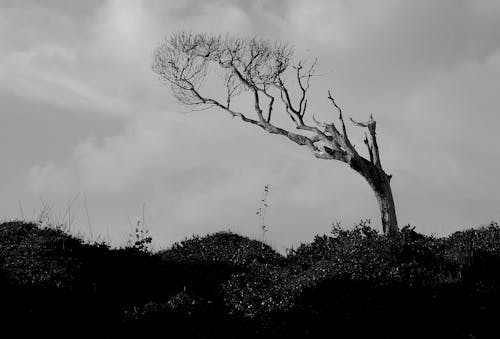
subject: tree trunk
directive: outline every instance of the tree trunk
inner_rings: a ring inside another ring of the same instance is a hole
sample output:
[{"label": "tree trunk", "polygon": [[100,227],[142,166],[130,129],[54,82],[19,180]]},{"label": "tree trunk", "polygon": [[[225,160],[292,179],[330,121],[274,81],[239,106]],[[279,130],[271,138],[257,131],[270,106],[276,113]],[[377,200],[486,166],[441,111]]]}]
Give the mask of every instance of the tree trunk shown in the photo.
[{"label": "tree trunk", "polygon": [[382,226],[384,234],[391,236],[397,236],[399,233],[394,202],[390,182],[391,176],[387,175],[381,168],[361,157],[353,157],[350,162],[350,166],[365,178],[374,192],[378,203],[381,216]]},{"label": "tree trunk", "polygon": [[398,233],[398,227],[394,202],[391,187],[388,178],[384,182],[380,184],[381,189],[373,189],[376,196],[380,210],[383,229],[383,232],[389,236],[396,236]]}]

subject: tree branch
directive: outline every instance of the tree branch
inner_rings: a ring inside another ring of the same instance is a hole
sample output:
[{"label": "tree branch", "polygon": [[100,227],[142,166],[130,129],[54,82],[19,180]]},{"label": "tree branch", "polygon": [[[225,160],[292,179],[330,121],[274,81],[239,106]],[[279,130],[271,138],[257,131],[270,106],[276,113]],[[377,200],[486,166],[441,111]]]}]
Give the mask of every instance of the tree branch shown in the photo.
[{"label": "tree branch", "polygon": [[260,127],[269,133],[281,135],[285,137],[299,145],[308,147],[316,157],[320,157],[324,159],[328,158],[331,159],[344,159],[344,154],[339,151],[326,152],[328,155],[324,154],[325,152],[320,149],[314,144],[322,139],[318,136],[312,137],[310,138],[300,134],[294,133],[273,125],[265,120],[259,121],[246,117],[244,114],[231,109],[229,107],[222,104],[215,99],[203,97],[196,89],[191,89],[200,100],[204,104],[212,105],[220,108],[224,110],[234,117],[239,117],[242,121],[259,126]]},{"label": "tree branch", "polygon": [[348,137],[345,124],[343,118],[342,110],[337,104],[331,94],[330,89],[328,92],[328,98],[332,103],[334,107],[338,110],[339,114],[339,120],[341,121],[343,136],[347,145],[350,147],[352,147],[352,146],[348,138]]},{"label": "tree branch", "polygon": [[371,161],[377,168],[382,169],[380,157],[379,150],[376,137],[376,122],[371,113],[370,118],[367,122],[358,122],[350,118],[351,122],[355,125],[360,127],[367,128],[369,133],[367,137],[365,134],[365,143],[368,147]]},{"label": "tree branch", "polygon": [[[301,94],[296,105],[292,101],[290,92],[281,76],[288,67],[292,51],[285,45],[270,44],[266,41],[254,39],[249,40],[214,37],[182,33],[173,36],[169,42],[157,50],[153,67],[162,79],[169,82],[176,98],[185,105],[199,105],[216,106],[241,119],[246,122],[259,126],[270,133],[282,135],[300,145],[307,146],[316,157],[341,160],[347,163],[347,156],[353,154],[343,136],[338,132],[333,124],[326,127],[324,131],[320,128],[306,124],[304,118],[308,105],[307,95],[310,87],[310,80],[314,73],[316,61],[306,70],[301,62],[295,67],[295,78]],[[203,96],[200,91],[211,61],[228,73],[225,80],[226,96],[224,104],[215,99]],[[278,90],[286,112],[298,130],[312,132],[312,137],[292,132],[276,126],[271,123],[276,97],[270,92],[274,88]],[[231,108],[231,99],[243,89],[248,89],[252,94],[254,110],[258,119],[252,119]],[[267,97],[266,104],[262,100],[263,96]]]},{"label": "tree branch", "polygon": [[372,163],[374,162],[372,149],[371,149],[368,138],[366,132],[365,133],[365,137],[364,142],[367,147],[369,154],[371,164]]}]

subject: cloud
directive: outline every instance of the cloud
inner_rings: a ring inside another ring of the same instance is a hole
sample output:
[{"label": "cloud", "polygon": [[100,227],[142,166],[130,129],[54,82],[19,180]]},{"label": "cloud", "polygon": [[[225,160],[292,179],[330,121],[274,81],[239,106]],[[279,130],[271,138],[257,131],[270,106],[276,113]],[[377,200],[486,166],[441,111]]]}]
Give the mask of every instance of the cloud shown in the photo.
[{"label": "cloud", "polygon": [[50,161],[43,165],[33,167],[30,172],[30,185],[36,193],[47,191],[71,193],[77,191],[113,191],[117,192],[128,190],[137,185],[154,184],[155,179],[173,176],[183,173],[190,177],[203,172],[204,168],[209,172],[244,171],[246,167],[251,168],[252,152],[266,147],[271,150],[283,146],[277,145],[268,145],[269,139],[263,138],[254,139],[254,134],[261,131],[249,128],[214,110],[210,111],[183,116],[175,113],[139,114],[118,134],[98,140],[89,138],[75,146],[70,157],[57,165]]},{"label": "cloud", "polygon": [[500,69],[497,64],[498,52],[484,62],[472,61],[447,73],[442,73],[435,77],[431,83],[415,92],[404,109],[406,119],[397,125],[398,132],[390,143],[404,141],[391,158],[397,160],[393,164],[395,174],[394,187],[399,190],[400,204],[404,204],[401,214],[408,220],[416,220],[425,231],[432,232],[435,226],[426,222],[424,217],[415,217],[415,209],[420,209],[440,222],[441,230],[451,230],[455,227],[475,225],[479,222],[486,223],[497,216],[483,211],[488,210],[493,211],[499,200],[496,187],[497,174],[500,169],[500,152],[497,146],[495,128],[500,124],[500,120],[495,107],[495,98],[500,88]]},{"label": "cloud", "polygon": [[1,91],[72,110],[85,109],[86,113],[90,112],[128,119],[137,108],[147,106],[152,97],[150,93],[155,92],[150,69],[150,62],[143,62],[151,58],[153,41],[150,33],[155,29],[149,24],[152,13],[146,11],[141,2],[111,1],[109,3],[96,2],[85,18],[80,12],[63,7],[57,7],[51,2],[49,6],[40,8],[40,15],[48,24],[41,24],[38,17],[33,23],[25,22],[39,7],[36,2],[27,2],[21,7],[15,6],[6,11],[18,21],[9,18],[5,21],[11,25],[24,23],[23,28],[0,40],[0,45],[6,49],[0,59],[0,74],[4,80],[0,86]]},{"label": "cloud", "polygon": [[29,177],[30,186],[36,192],[48,191],[69,193],[77,191],[120,191],[136,184],[147,170],[162,164],[165,155],[172,151],[176,132],[168,123],[173,120],[158,118],[152,121],[146,117],[141,117],[131,123],[123,133],[107,137],[102,140],[87,139],[75,147],[72,156],[63,163],[57,166],[52,163],[40,166],[36,166],[31,169]]},{"label": "cloud", "polygon": [[397,105],[407,98],[414,90],[432,80],[435,75],[452,71],[471,61],[485,61],[500,45],[500,24],[497,18],[500,13],[500,7],[489,1],[480,1],[476,3],[449,1],[422,1],[416,2],[387,0],[383,1],[354,2],[336,1],[289,2],[286,13],[286,26],[301,54],[311,57],[318,56],[321,71],[329,75],[323,80],[317,81],[321,87],[332,87],[347,94],[344,102],[352,102],[352,110],[367,111],[376,107],[378,103]]},{"label": "cloud", "polygon": [[76,74],[70,69],[65,69],[64,65],[72,63],[74,53],[62,48],[51,46],[46,47],[37,51],[14,53],[8,59],[4,59],[3,66],[0,70],[0,74],[6,81],[0,86],[0,90],[32,100],[43,102],[63,108],[70,109],[76,109],[84,107],[87,111],[114,116],[123,116],[129,113],[129,105],[127,101],[107,93],[94,87]]}]

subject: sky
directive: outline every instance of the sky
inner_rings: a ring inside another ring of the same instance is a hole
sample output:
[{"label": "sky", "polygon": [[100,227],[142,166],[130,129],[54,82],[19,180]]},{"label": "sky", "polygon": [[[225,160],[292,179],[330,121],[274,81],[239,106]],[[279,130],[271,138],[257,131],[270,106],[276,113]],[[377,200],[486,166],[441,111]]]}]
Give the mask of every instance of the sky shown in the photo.
[{"label": "sky", "polygon": [[[363,178],[341,162],[315,159],[309,151],[281,137],[243,123],[216,109],[192,112],[177,103],[170,91],[151,70],[153,54],[164,38],[180,30],[285,41],[294,46],[297,59],[318,60],[318,75],[311,84],[310,110],[326,122],[336,117],[326,96],[330,88],[347,116],[366,121],[371,113],[377,121],[378,140],[384,169],[394,176],[391,181],[400,227],[409,224],[421,233],[442,235],[500,220],[500,147],[498,143],[500,76],[500,2],[493,0],[346,1],[342,0],[183,0],[110,0],[106,1],[26,0],[0,1],[0,219],[37,220],[43,210],[50,211],[52,220],[69,221],[70,231],[91,239],[103,239],[117,246],[125,244],[137,220],[144,220],[158,250],[187,237],[228,230],[257,239],[262,238],[258,211],[265,185],[270,183],[265,240],[279,251],[313,240],[315,235],[329,233],[332,222],[341,222],[347,229],[362,219],[370,219],[374,228],[381,229],[376,198]],[[348,125],[350,139],[363,150],[363,130]]]}]

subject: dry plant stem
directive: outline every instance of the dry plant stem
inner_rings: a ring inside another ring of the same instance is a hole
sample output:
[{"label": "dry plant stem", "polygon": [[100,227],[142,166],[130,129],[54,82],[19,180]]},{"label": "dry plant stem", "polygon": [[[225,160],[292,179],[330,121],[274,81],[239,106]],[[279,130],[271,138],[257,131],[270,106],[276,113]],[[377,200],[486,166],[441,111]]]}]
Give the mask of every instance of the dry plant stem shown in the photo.
[{"label": "dry plant stem", "polygon": [[270,186],[272,185],[268,184],[267,183],[264,187],[263,195],[261,201],[261,205],[258,210],[256,215],[259,215],[260,219],[260,227],[262,234],[262,246],[260,247],[263,247],[265,242],[265,234],[267,231],[267,226],[265,220],[266,213],[269,206],[268,207],[267,199],[269,192]]},{"label": "dry plant stem", "polygon": [[89,209],[88,211],[87,197],[88,196],[84,195],[84,206],[87,218],[87,222],[89,230],[89,232],[91,239],[94,239],[93,230],[90,218]]},{"label": "dry plant stem", "polygon": [[[316,60],[308,68],[301,62],[291,66],[293,51],[289,46],[258,39],[236,39],[225,36],[213,36],[180,32],[173,35],[158,48],[154,57],[153,70],[159,75],[160,79],[170,84],[174,95],[180,103],[189,106],[216,107],[245,122],[258,126],[269,133],[283,136],[297,144],[308,148],[316,158],[341,161],[347,164],[366,179],[376,196],[379,206],[384,233],[393,236],[399,234],[394,203],[390,183],[391,176],[387,175],[382,168],[376,136],[376,123],[372,115],[367,123],[359,123],[351,119],[355,125],[369,129],[364,139],[369,155],[369,161],[359,154],[349,140],[342,110],[328,90],[328,98],[337,112],[340,125],[340,131],[333,123],[318,122],[312,115],[312,125],[306,121],[310,81],[315,72]],[[223,101],[212,97],[208,97],[200,92],[210,66],[217,67],[226,74],[225,89],[226,97]],[[249,92],[253,102],[254,118],[230,107],[231,99],[242,92]],[[295,126],[296,132],[276,126],[272,121],[272,114],[277,100],[283,104],[285,112]],[[293,100],[291,87],[287,83],[286,71],[292,67],[294,71],[291,78],[299,92],[298,100]]]}]

